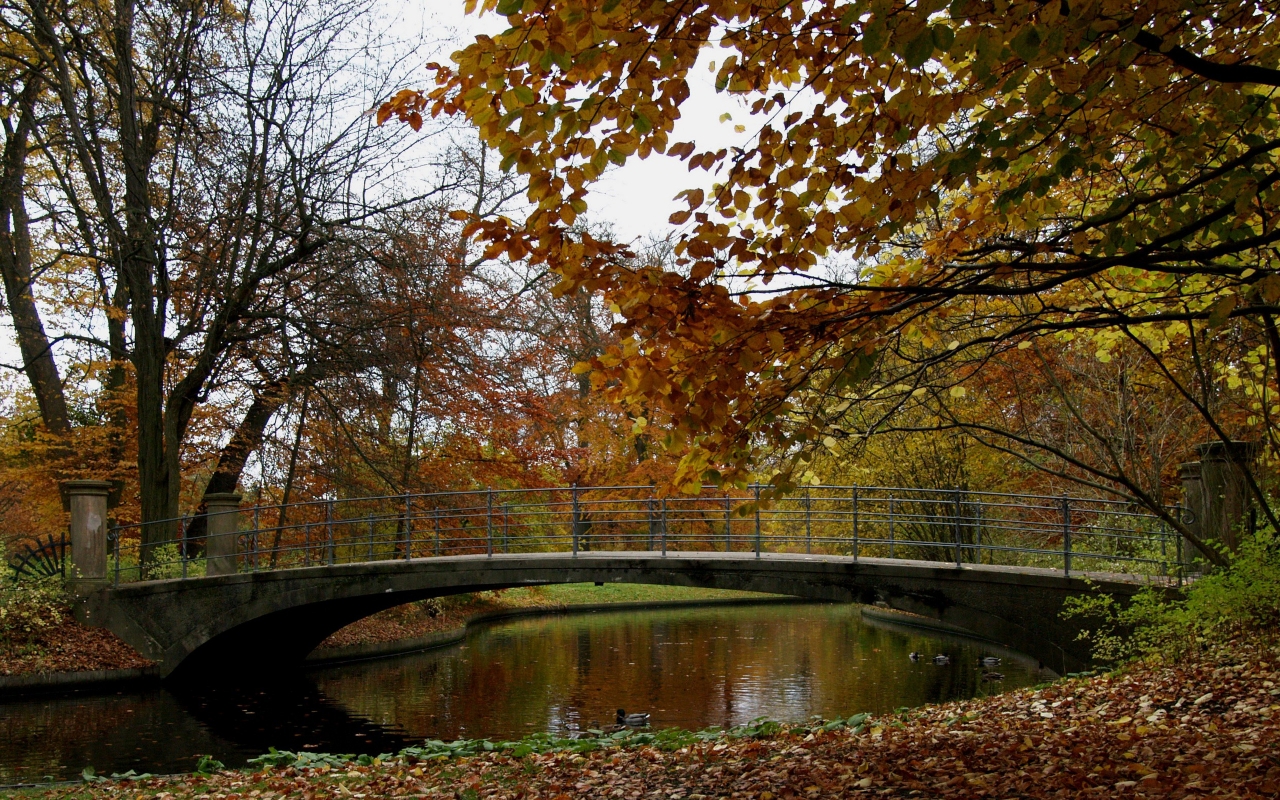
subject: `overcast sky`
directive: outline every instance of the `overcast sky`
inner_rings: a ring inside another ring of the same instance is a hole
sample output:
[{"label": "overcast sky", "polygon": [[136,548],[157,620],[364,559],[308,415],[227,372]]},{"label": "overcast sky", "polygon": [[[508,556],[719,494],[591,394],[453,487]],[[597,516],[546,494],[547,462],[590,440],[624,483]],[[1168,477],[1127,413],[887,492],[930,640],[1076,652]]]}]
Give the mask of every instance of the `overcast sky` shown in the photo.
[{"label": "overcast sky", "polygon": [[[684,162],[655,153],[646,160],[633,159],[622,167],[613,169],[592,188],[588,200],[590,221],[610,223],[619,239],[629,240],[651,234],[662,236],[671,230],[669,215],[688,206],[673,201],[674,194],[694,186],[708,187],[712,179],[703,170],[689,172]],[[721,147],[740,143],[744,135],[734,133],[733,126],[747,121],[747,111],[737,100],[714,92],[714,77],[709,68],[715,55],[707,52],[689,77],[691,96],[682,106],[682,116],[668,142],[693,141],[703,147]],[[429,29],[452,32],[459,46],[478,33],[497,33],[506,28],[505,18],[494,13],[480,17],[463,14],[463,0],[436,0],[424,4],[422,0],[406,0],[405,13],[410,16],[415,8],[427,9],[424,22]],[[456,46],[442,45],[432,59],[445,63]],[[729,112],[733,118],[722,122],[720,116]]]}]

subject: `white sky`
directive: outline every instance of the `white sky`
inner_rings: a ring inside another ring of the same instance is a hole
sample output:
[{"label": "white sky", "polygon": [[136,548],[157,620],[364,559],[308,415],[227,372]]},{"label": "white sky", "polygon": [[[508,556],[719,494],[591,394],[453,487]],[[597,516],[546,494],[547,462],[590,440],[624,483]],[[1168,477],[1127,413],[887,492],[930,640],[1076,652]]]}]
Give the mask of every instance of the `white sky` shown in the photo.
[{"label": "white sky", "polygon": [[[597,223],[609,223],[620,240],[629,241],[650,234],[661,236],[672,230],[667,218],[674,212],[687,208],[685,203],[672,200],[676,193],[691,187],[708,188],[713,178],[703,170],[688,172],[685,162],[655,153],[645,160],[633,159],[609,172],[590,189],[588,219]],[[693,141],[702,148],[721,147],[739,143],[747,137],[733,132],[733,125],[747,121],[747,110],[735,99],[714,91],[714,76],[709,69],[714,55],[707,51],[689,77],[691,96],[682,106],[682,115],[669,139],[670,143]],[[424,3],[420,0],[385,0],[389,3],[403,3],[401,13],[410,18],[416,8],[425,10],[423,24],[430,36],[454,34],[459,45],[442,47],[429,59],[448,64],[450,53],[478,33],[498,33],[507,27],[505,18],[496,14],[478,16],[463,14],[463,0],[440,0]],[[732,113],[733,119],[721,123],[720,118],[723,113]],[[426,74],[424,70],[422,87],[426,87]]]}]

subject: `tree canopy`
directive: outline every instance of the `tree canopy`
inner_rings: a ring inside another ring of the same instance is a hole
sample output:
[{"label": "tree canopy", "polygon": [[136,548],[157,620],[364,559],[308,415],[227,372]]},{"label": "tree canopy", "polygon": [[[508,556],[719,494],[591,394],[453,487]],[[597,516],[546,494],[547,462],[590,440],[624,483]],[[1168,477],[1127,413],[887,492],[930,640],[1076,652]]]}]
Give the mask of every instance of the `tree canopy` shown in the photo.
[{"label": "tree canopy", "polygon": [[[1098,403],[1071,397],[1080,387],[1052,368],[1066,360],[1127,364],[1109,385],[1178,399],[1187,436],[1274,439],[1280,279],[1276,264],[1280,27],[1274,2],[939,0],[689,0],[468,0],[469,10],[505,14],[511,27],[499,35],[479,37],[435,70],[435,88],[397,93],[380,111],[418,125],[424,115],[463,115],[523,178],[536,209],[525,221],[477,220],[471,230],[497,252],[546,264],[562,277],[561,291],[603,290],[620,322],[621,342],[590,361],[594,381],[636,412],[663,421],[668,445],[684,455],[677,482],[741,481],[764,452],[780,454],[775,481],[782,490],[802,479],[818,448],[839,448],[896,425],[904,408],[927,409],[925,428],[957,427],[1063,474],[1112,488],[1155,508],[1163,493],[1134,468],[1117,433],[1090,421]],[[659,152],[714,174],[713,188],[684,191],[674,266],[636,266],[612,243],[570,233],[594,182],[611,165]],[[717,58],[716,89],[739,97],[752,113],[745,145],[725,148],[669,140],[689,94],[689,72],[707,49]],[[1037,381],[1055,416],[1076,426],[1063,439],[1016,402]]]}]

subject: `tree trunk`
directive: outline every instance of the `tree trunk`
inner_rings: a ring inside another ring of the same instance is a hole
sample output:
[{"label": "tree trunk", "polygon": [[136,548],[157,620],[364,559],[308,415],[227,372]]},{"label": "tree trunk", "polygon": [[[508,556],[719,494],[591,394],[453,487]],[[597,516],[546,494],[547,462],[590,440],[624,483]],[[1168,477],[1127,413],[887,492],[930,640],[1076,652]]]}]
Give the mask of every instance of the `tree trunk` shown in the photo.
[{"label": "tree trunk", "polygon": [[25,172],[34,103],[39,79],[31,76],[23,87],[16,127],[11,118],[3,120],[6,137],[0,176],[0,272],[3,276],[6,298],[22,357],[23,369],[32,387],[45,427],[59,437],[70,433],[69,414],[57,365],[32,290],[31,240],[24,196]]},{"label": "tree trunk", "polygon": [[[204,498],[211,494],[234,492],[238,484],[249,456],[261,446],[267,425],[274,414],[282,405],[288,394],[288,385],[286,381],[273,381],[257,393],[251,405],[230,440],[220,453],[218,464],[203,493]],[[204,538],[207,528],[206,503],[203,498],[198,510],[186,532],[188,542]]]}]

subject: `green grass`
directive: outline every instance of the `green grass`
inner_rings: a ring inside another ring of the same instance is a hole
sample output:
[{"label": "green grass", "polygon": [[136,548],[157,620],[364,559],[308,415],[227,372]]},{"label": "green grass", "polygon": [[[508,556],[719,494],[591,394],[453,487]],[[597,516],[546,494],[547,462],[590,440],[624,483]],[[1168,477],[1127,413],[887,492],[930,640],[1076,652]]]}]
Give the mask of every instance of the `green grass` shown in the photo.
[{"label": "green grass", "polygon": [[502,593],[503,601],[518,605],[584,605],[614,603],[720,600],[731,599],[764,599],[778,596],[752,592],[638,584],[609,584],[598,586],[588,583],[510,589]]}]

